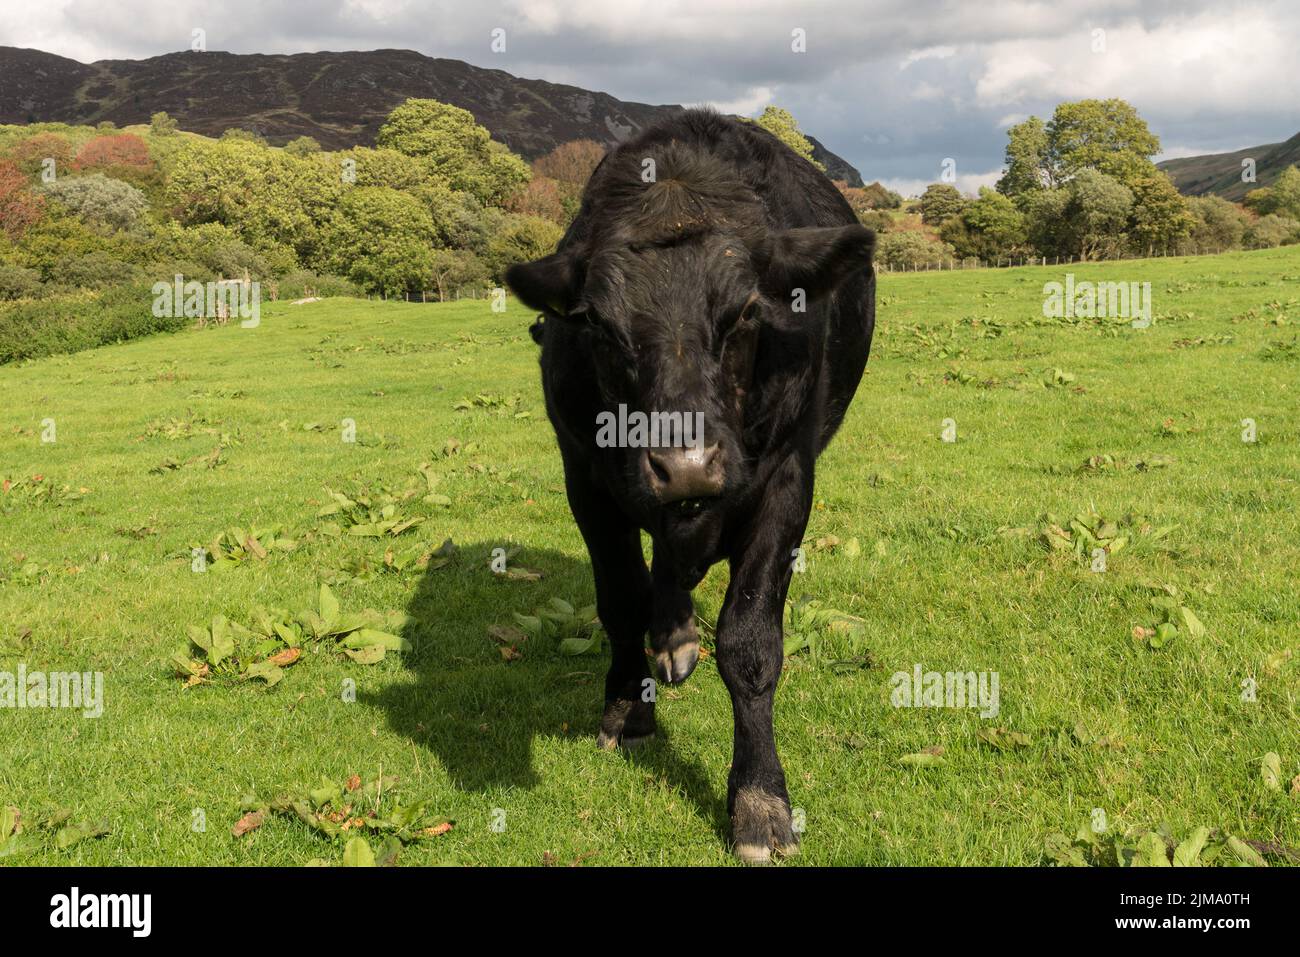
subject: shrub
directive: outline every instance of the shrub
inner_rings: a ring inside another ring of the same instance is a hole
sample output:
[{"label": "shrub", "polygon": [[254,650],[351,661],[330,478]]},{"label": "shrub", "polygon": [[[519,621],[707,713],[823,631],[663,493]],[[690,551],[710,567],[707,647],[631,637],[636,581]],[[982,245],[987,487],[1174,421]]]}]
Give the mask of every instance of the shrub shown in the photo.
[{"label": "shrub", "polygon": [[102,289],[134,281],[140,277],[136,266],[103,252],[93,252],[86,255],[65,256],[57,260],[52,282],[57,288],[78,289]]},{"label": "shrub", "polygon": [[320,152],[321,148],[320,144],[317,140],[310,136],[302,135],[288,142],[284,147],[285,151],[293,155],[301,157]]},{"label": "shrub", "polygon": [[129,340],[153,333],[183,329],[190,321],[183,317],[155,317],[152,312],[153,297],[149,287],[144,285],[118,286],[99,294],[86,294],[0,306],[0,364],[42,356],[74,352],[106,344]]},{"label": "shrub", "polygon": [[150,130],[153,135],[160,136],[170,136],[175,134],[178,126],[177,121],[164,111],[152,113],[150,124]]},{"label": "shrub", "polygon": [[938,226],[948,219],[961,213],[965,202],[959,191],[953,186],[946,184],[930,184],[919,199],[923,223],[927,225]]},{"label": "shrub", "polygon": [[495,230],[489,241],[486,257],[486,264],[494,278],[502,279],[505,271],[510,265],[543,257],[554,251],[555,247],[563,235],[563,230],[553,222],[535,217],[509,214],[499,230]]},{"label": "shrub", "polygon": [[882,210],[866,209],[857,214],[859,221],[865,226],[874,230],[878,233],[885,233],[894,227],[894,218],[888,213]]},{"label": "shrub", "polygon": [[73,165],[77,170],[100,169],[116,166],[134,167],[143,170],[154,168],[146,142],[139,137],[128,133],[119,134],[99,136],[87,141],[78,152]]},{"label": "shrub", "polygon": [[539,176],[548,178],[577,187],[580,191],[584,186],[605,155],[607,149],[588,138],[563,143],[534,162],[534,169]]},{"label": "shrub", "polygon": [[1246,229],[1251,223],[1250,217],[1237,205],[1217,196],[1189,197],[1188,204],[1195,221],[1189,239],[1180,244],[1180,248],[1196,251],[1220,251],[1240,247]]},{"label": "shrub", "polygon": [[1288,217],[1273,213],[1262,217],[1246,230],[1243,239],[1244,245],[1249,249],[1270,248],[1300,242],[1300,223]]},{"label": "shrub", "polygon": [[364,291],[344,278],[326,274],[320,274],[306,270],[295,270],[270,284],[267,292],[277,299],[284,300],[295,300],[311,296],[328,297],[360,297]]},{"label": "shrub", "polygon": [[33,135],[13,146],[12,155],[22,170],[28,177],[35,177],[43,171],[46,160],[53,160],[55,176],[61,175],[71,168],[75,151],[72,143],[65,137],[55,133],[45,132]]},{"label": "shrub", "polygon": [[98,173],[72,178],[61,178],[45,187],[45,193],[65,206],[84,222],[117,230],[125,229],[135,224],[147,207],[147,202],[143,193],[131,185]]},{"label": "shrub", "polygon": [[37,297],[43,290],[40,275],[37,271],[15,264],[0,262],[0,300],[13,300]]},{"label": "shrub", "polygon": [[16,240],[33,225],[40,220],[44,211],[44,199],[29,189],[28,181],[17,164],[9,160],[0,160],[0,231],[11,240]]},{"label": "shrub", "polygon": [[921,232],[909,230],[884,233],[878,239],[876,253],[877,260],[893,269],[907,269],[934,266],[947,261],[955,256],[953,247],[946,243],[934,240]]}]

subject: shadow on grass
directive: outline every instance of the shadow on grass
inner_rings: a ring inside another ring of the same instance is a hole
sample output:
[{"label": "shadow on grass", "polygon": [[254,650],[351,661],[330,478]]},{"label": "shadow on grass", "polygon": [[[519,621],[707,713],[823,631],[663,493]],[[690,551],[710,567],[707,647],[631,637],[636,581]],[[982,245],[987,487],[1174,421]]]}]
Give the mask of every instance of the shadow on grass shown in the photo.
[{"label": "shadow on grass", "polygon": [[[403,657],[415,681],[394,683],[360,699],[385,710],[390,728],[432,752],[461,791],[485,792],[506,788],[531,788],[541,781],[533,759],[534,740],[541,735],[572,739],[572,746],[594,749],[603,703],[604,676],[609,664],[608,647],[599,655],[561,656],[555,648],[534,638],[518,646],[523,657],[507,663],[487,631],[492,624],[514,625],[512,612],[528,613],[557,595],[579,606],[594,601],[590,564],[553,550],[525,549],[511,563],[540,571],[544,578],[535,582],[506,580],[489,571],[489,554],[500,542],[462,545],[448,567],[425,571],[406,610],[411,620],[403,634],[414,648]],[[627,761],[666,781],[694,804],[700,816],[725,838],[728,827],[724,798],[708,769],[695,759],[679,755],[666,731],[662,705],[657,739],[627,754]]]}]

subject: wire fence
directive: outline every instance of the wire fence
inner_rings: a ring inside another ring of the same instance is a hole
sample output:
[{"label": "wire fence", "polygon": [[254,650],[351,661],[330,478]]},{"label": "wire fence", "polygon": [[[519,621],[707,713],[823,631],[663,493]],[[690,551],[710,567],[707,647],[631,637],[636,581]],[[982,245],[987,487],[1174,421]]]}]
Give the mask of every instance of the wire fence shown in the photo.
[{"label": "wire fence", "polygon": [[366,298],[374,300],[386,300],[422,303],[432,303],[454,301],[465,299],[481,300],[493,298],[495,286],[463,286],[447,288],[441,291],[436,289],[415,291],[409,290],[402,294],[391,296],[384,294],[368,294]]},{"label": "wire fence", "polygon": [[1143,260],[1160,258],[1216,255],[1230,251],[1230,247],[1203,247],[1197,246],[1190,249],[1164,250],[1104,257],[1056,256],[1032,256],[1000,257],[992,261],[981,260],[975,257],[953,258],[922,263],[894,264],[883,261],[877,261],[877,270],[888,273],[902,273],[944,271],[958,271],[972,269],[992,269],[1031,266],[1053,266]]}]

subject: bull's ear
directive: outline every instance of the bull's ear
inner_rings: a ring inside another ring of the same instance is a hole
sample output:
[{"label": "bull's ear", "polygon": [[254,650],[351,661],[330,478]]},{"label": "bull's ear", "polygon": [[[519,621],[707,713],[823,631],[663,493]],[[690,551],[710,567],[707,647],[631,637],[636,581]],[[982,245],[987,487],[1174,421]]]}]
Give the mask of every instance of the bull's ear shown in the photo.
[{"label": "bull's ear", "polygon": [[513,265],[506,271],[506,282],[522,302],[533,309],[563,315],[568,312],[576,299],[577,277],[572,257],[561,251],[535,261]]},{"label": "bull's ear", "polygon": [[786,299],[797,290],[803,290],[809,302],[828,294],[844,279],[853,273],[870,265],[876,238],[873,231],[859,224],[839,227],[789,229],[769,234],[755,252],[754,259],[764,291],[773,298]]}]

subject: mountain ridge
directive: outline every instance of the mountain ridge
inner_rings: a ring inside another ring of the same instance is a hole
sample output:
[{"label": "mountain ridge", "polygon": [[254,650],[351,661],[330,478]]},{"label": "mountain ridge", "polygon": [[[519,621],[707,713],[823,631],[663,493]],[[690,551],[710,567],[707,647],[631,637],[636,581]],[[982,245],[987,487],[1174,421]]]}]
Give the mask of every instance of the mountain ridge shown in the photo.
[{"label": "mountain ridge", "polygon": [[[1191,196],[1216,195],[1239,203],[1250,190],[1270,185],[1286,167],[1300,162],[1300,132],[1281,143],[1267,144],[1224,153],[1201,155],[1168,160],[1158,163],[1157,167],[1167,173],[1180,193]],[[1243,159],[1255,159],[1255,182],[1243,182],[1241,178]]]},{"label": "mountain ridge", "polygon": [[[621,100],[607,93],[516,76],[503,70],[480,67],[459,60],[430,57],[412,50],[331,51],[291,54],[237,54],[220,51],[169,53],[139,60],[101,60],[88,64],[35,49],[0,46],[0,123],[19,124],[35,122],[97,123],[106,120],[121,126],[148,121],[152,113],[165,110],[187,131],[217,136],[230,126],[251,129],[278,146],[300,135],[314,136],[327,150],[370,144],[389,111],[409,97],[433,98],[468,110],[496,138],[529,161],[572,139],[589,138],[610,147],[661,118],[685,109],[679,105],[655,105]],[[825,165],[829,176],[861,187],[862,177],[854,167],[810,136],[815,159]]]}]

